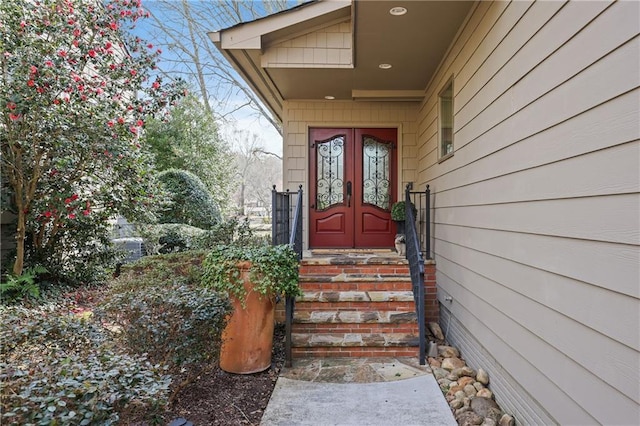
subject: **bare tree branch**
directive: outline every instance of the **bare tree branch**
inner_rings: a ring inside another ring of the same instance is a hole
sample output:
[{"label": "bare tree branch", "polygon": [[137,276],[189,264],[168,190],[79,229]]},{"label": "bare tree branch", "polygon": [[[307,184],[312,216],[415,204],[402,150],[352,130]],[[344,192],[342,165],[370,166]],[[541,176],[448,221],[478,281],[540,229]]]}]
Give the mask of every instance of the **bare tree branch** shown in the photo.
[{"label": "bare tree branch", "polygon": [[156,41],[164,50],[159,72],[164,78],[181,78],[193,84],[206,106],[218,119],[227,120],[236,112],[248,108],[257,117],[266,119],[282,135],[281,125],[209,40],[207,33],[216,30],[259,18],[297,4],[301,0],[265,0],[261,1],[241,0],[224,0],[205,2],[197,2],[189,0],[155,0],[146,4],[154,18],[152,34]]}]

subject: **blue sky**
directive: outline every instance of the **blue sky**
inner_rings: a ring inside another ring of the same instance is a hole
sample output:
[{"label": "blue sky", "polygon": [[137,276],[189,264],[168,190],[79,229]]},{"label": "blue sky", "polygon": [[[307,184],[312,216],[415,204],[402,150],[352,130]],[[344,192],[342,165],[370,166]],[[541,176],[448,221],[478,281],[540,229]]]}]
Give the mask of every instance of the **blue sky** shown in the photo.
[{"label": "blue sky", "polygon": [[[180,49],[176,50],[167,45],[169,41],[163,40],[157,27],[157,23],[152,18],[139,21],[138,25],[135,31],[139,36],[152,43],[161,47],[163,51],[159,65],[161,69],[166,70],[171,77],[175,77],[192,65],[189,60],[180,54]],[[188,4],[195,22],[203,30],[196,33],[206,38],[206,32],[217,30],[234,25],[238,21],[224,13],[225,7],[229,5],[231,1],[217,1],[189,0]],[[266,119],[261,118],[248,108],[243,108],[231,113],[236,128],[249,131],[258,135],[262,141],[265,149],[278,154],[282,154],[282,138]],[[178,11],[182,5],[181,0],[145,0],[142,5],[158,18],[170,31],[174,31],[179,34],[188,34],[187,22]],[[268,15],[270,10],[277,6],[278,2],[266,1],[251,1],[239,2],[240,6],[237,10],[243,21],[248,21],[258,17]],[[234,110],[245,101],[239,96],[235,96],[232,88],[224,91],[227,97],[225,102],[213,108],[222,115]],[[221,80],[212,75],[207,77],[209,85],[214,86]],[[282,6],[285,2],[287,7],[294,7],[299,1],[285,0],[279,2]],[[229,123],[219,122],[223,134],[230,131]],[[200,42],[215,50],[215,46],[208,39]],[[210,56],[204,53],[203,59]],[[209,97],[221,98],[222,95]]]}]

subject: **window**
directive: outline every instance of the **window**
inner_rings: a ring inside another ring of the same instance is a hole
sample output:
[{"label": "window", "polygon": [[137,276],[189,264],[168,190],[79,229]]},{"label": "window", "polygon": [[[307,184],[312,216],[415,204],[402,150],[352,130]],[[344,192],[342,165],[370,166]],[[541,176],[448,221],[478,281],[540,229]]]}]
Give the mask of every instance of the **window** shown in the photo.
[{"label": "window", "polygon": [[444,158],[453,155],[454,148],[453,141],[453,122],[454,118],[453,113],[453,79],[450,79],[442,90],[439,95],[439,157]]}]

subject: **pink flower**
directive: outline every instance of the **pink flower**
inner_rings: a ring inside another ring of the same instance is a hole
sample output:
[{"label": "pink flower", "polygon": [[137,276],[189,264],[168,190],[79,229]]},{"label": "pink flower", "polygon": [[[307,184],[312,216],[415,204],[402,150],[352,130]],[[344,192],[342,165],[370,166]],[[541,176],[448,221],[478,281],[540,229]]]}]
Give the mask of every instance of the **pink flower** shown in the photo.
[{"label": "pink flower", "polygon": [[31,80],[28,80],[27,84],[29,87],[33,87],[35,84],[34,80],[30,79]]},{"label": "pink flower", "polygon": [[153,48],[153,44],[149,43],[147,46],[148,49],[152,49]]},{"label": "pink flower", "polygon": [[91,211],[90,209],[85,209],[87,210],[83,210],[83,212],[82,212],[84,216],[86,216],[90,215]]},{"label": "pink flower", "polygon": [[131,70],[130,71],[131,76],[135,76],[137,73],[137,71],[133,69]]},{"label": "pink flower", "polygon": [[97,54],[95,50],[91,49],[93,50],[89,50],[88,54],[91,58],[95,58]]},{"label": "pink flower", "polygon": [[33,65],[31,65],[30,68],[30,74],[35,74],[33,75],[37,74],[37,67],[36,67]]},{"label": "pink flower", "polygon": [[111,49],[112,45],[113,46],[111,42],[107,41],[105,45],[105,49]]},{"label": "pink flower", "polygon": [[48,67],[53,67],[54,65],[52,61],[51,60],[47,60],[46,62],[45,60],[45,65]]},{"label": "pink flower", "polygon": [[108,127],[113,127],[115,123],[114,124],[113,120],[109,120],[107,123]]},{"label": "pink flower", "polygon": [[78,199],[78,195],[74,193],[73,195],[72,193],[71,199],[75,201],[76,200]]},{"label": "pink flower", "polygon": [[135,126],[130,126],[129,129],[133,134],[137,134],[138,130]]},{"label": "pink flower", "polygon": [[76,28],[75,30],[74,28],[73,35],[76,37],[80,37],[82,33],[80,29],[78,28]]},{"label": "pink flower", "polygon": [[71,198],[66,198],[64,202],[66,203],[64,204],[69,204],[73,201],[72,200]]},{"label": "pink flower", "polygon": [[73,213],[69,213],[68,216],[68,218],[72,220],[76,218],[76,214]]},{"label": "pink flower", "polygon": [[143,120],[139,119],[140,120],[137,120],[136,124],[138,127],[142,127],[144,124]]},{"label": "pink flower", "polygon": [[119,125],[120,124],[124,124],[125,121],[123,117],[118,117],[117,121]]},{"label": "pink flower", "polygon": [[50,211],[45,211],[44,216],[48,218],[52,216],[52,212]]},{"label": "pink flower", "polygon": [[74,23],[75,23],[73,19],[69,19],[68,22],[69,25],[74,25]]},{"label": "pink flower", "polygon": [[115,31],[116,30],[118,29],[118,24],[115,22],[111,22],[109,25],[110,29]]},{"label": "pink flower", "polygon": [[16,121],[21,118],[21,114],[17,114],[9,113],[9,117],[12,121]]},{"label": "pink flower", "polygon": [[23,28],[26,26],[26,22],[24,20],[20,22],[20,27]]},{"label": "pink flower", "polygon": [[7,107],[8,109],[14,111],[17,106],[16,104],[12,102],[8,102],[7,105]]},{"label": "pink flower", "polygon": [[156,89],[160,88],[160,83],[157,81],[155,81],[152,85],[153,88]]},{"label": "pink flower", "polygon": [[66,57],[67,56],[67,52],[64,50],[60,50],[59,52],[58,50],[58,55],[62,57]]}]

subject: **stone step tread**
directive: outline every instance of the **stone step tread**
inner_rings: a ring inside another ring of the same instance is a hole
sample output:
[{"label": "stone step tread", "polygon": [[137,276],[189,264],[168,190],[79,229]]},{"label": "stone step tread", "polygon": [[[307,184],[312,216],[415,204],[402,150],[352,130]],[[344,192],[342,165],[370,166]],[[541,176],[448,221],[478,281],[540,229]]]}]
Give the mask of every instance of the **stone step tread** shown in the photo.
[{"label": "stone step tread", "polygon": [[412,282],[409,273],[405,274],[348,274],[344,273],[338,274],[308,274],[304,272],[300,274],[299,281],[302,282],[376,282]]},{"label": "stone step tread", "polygon": [[296,302],[399,302],[414,301],[413,291],[304,291],[302,296],[296,298]]},{"label": "stone step tread", "polygon": [[418,346],[418,335],[400,333],[301,333],[292,333],[292,347],[379,347]]},{"label": "stone step tread", "polygon": [[417,318],[415,311],[384,311],[370,310],[366,311],[348,310],[307,311],[301,310],[294,310],[294,321],[298,323],[304,323],[321,324],[325,323],[340,324],[346,323],[353,324],[365,324],[370,323],[391,324],[412,323],[416,322]]},{"label": "stone step tread", "polygon": [[397,255],[379,256],[353,255],[345,255],[343,256],[337,256],[333,257],[329,256],[320,257],[304,258],[301,261],[301,265],[369,265],[408,265],[408,260]]}]

